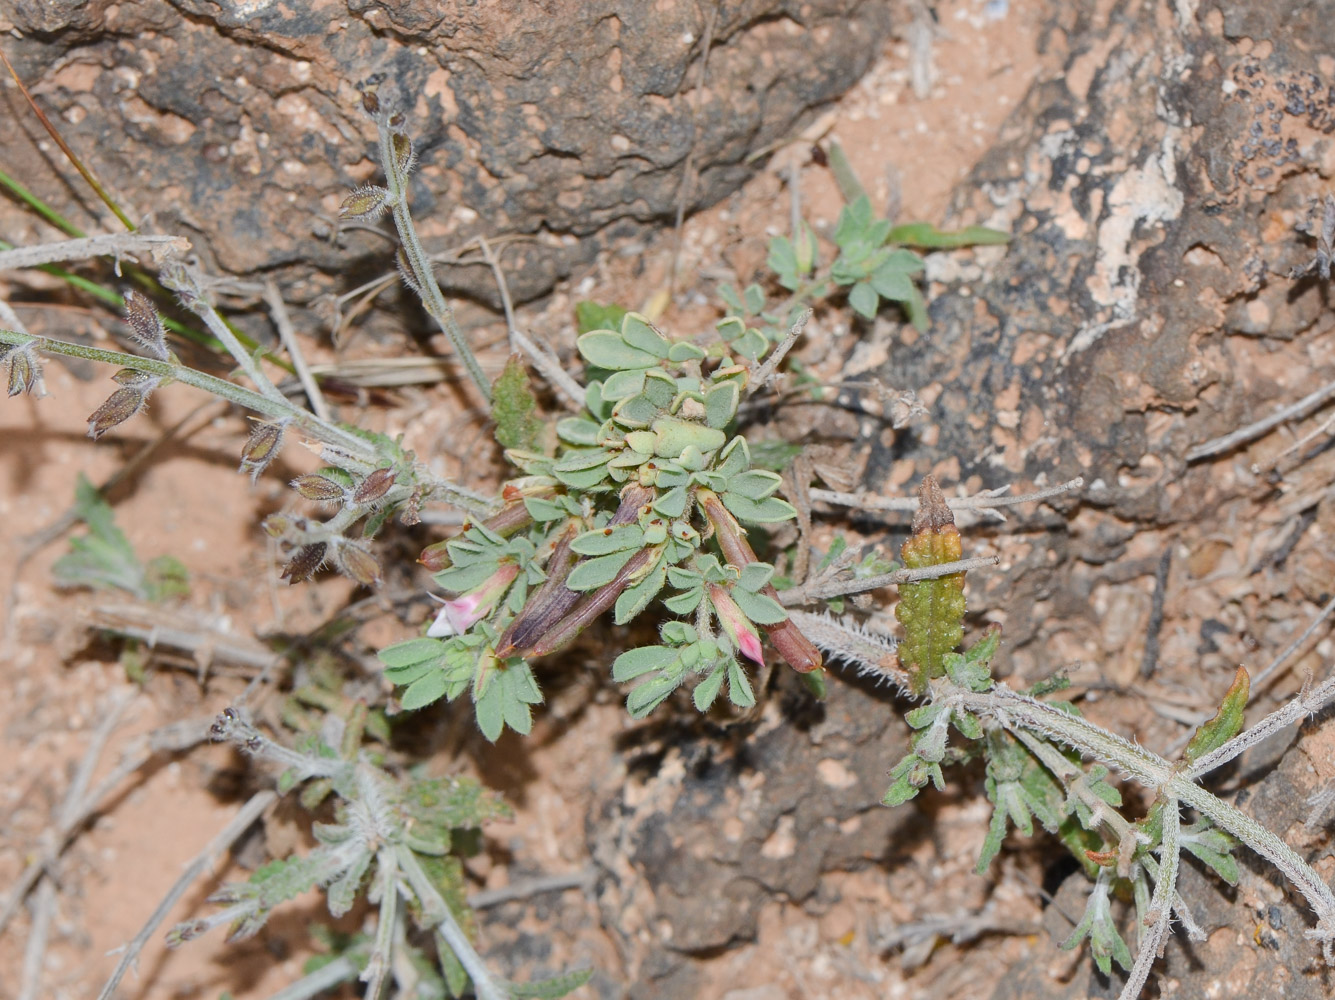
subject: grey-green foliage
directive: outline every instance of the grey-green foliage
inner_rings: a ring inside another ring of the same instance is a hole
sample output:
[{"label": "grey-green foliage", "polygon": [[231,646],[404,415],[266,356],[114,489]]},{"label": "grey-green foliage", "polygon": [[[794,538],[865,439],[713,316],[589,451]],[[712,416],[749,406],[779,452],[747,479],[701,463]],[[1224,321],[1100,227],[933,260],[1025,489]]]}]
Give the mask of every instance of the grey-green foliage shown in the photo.
[{"label": "grey-green foliage", "polygon": [[897,225],[876,216],[866,193],[856,193],[842,209],[832,236],[837,253],[828,266],[822,266],[815,234],[805,221],[793,237],[782,236],[771,239],[767,263],[779,284],[790,293],[786,300],[770,304],[761,285],[752,284],[739,293],[729,285],[720,286],[720,295],[729,308],[741,318],[757,317],[762,332],[771,339],[777,339],[798,311],[838,291],[845,291],[850,308],[867,320],[876,316],[884,301],[898,304],[915,327],[924,331],[928,324],[926,304],[916,278],[925,268],[921,257],[910,248],[942,249],[1007,242],[1007,234],[975,225],[956,231],[944,231],[926,222]]},{"label": "grey-green foliage", "polygon": [[[460,857],[468,852],[477,830],[490,819],[511,815],[501,799],[468,777],[433,778],[414,772],[392,772],[364,742],[368,718],[365,706],[354,705],[346,718],[330,714],[323,725],[290,749],[264,736],[238,712],[229,708],[214,724],[212,738],[233,742],[249,753],[283,767],[278,787],[285,792],[301,788],[301,803],[312,810],[331,798],[333,807],[327,820],[314,823],[315,848],[264,864],[244,882],[229,883],[209,898],[224,907],[208,916],[177,925],[167,937],[173,947],[221,925],[228,925],[230,941],[252,936],[266,924],[277,907],[315,888],[324,891],[331,917],[346,915],[361,897],[380,907],[375,939],[346,943],[368,986],[367,996],[377,996],[393,967],[394,942],[409,940],[408,927],[427,933],[433,943],[429,978],[444,987],[442,995],[460,998],[469,987],[485,998],[559,997],[587,981],[591,972],[581,971],[530,984],[509,984],[490,973],[470,943],[476,928],[465,898],[465,882]],[[421,961],[427,953],[416,943],[409,957]],[[338,735],[336,747],[329,742],[330,733]]]},{"label": "grey-green foliage", "polygon": [[781,483],[778,473],[753,467],[749,445],[732,427],[753,365],[771,346],[765,336],[732,317],[721,321],[708,345],[669,340],[638,313],[624,313],[618,329],[587,330],[577,341],[590,372],[584,413],[555,421],[555,447],[547,451],[509,447],[504,454],[522,475],[502,486],[505,504],[498,513],[422,553],[439,587],[452,595],[425,636],[390,646],[379,653],[388,679],[404,688],[402,705],[414,708],[470,691],[479,727],[488,739],[497,739],[505,726],[525,734],[531,727],[531,707],[542,700],[528,661],[559,649],[607,610],[617,624],[627,623],[656,605],[670,616],[661,626],[665,645],[648,647],[616,662],[612,676],[621,681],[645,678],[627,699],[632,716],[641,717],[689,679],[695,679],[694,704],[705,711],[726,684],[730,700],[740,707],[754,705],[754,694],[738,656],[761,660],[760,630],[782,628],[787,616],[774,598],[771,566],[756,561],[743,539],[743,524],[766,528],[794,517],[794,507],[774,495]]},{"label": "grey-green foliage", "polygon": [[53,573],[58,583],[70,587],[80,586],[123,591],[143,601],[156,602],[185,595],[189,591],[187,570],[179,560],[169,555],[158,556],[145,563],[139,559],[122,530],[115,524],[114,511],[88,479],[80,472],[76,483],[75,516],[87,526],[88,532],[70,538],[70,551],[54,564]]}]

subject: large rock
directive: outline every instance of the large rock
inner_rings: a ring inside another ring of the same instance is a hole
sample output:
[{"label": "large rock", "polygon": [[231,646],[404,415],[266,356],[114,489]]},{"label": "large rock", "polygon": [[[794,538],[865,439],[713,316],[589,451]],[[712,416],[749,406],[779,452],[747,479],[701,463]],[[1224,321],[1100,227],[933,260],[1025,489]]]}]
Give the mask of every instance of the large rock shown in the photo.
[{"label": "large rock", "polygon": [[[357,88],[375,82],[407,112],[422,160],[412,198],[429,249],[444,249],[476,233],[530,236],[507,261],[511,291],[521,300],[539,294],[614,236],[633,234],[672,218],[689,167],[699,175],[687,185],[687,209],[714,203],[737,187],[751,172],[748,155],[793,132],[810,109],[837,96],[862,75],[889,29],[888,5],[857,0],[746,0],[715,5],[570,0],[443,3],[421,0],[279,3],[263,0],[42,3],[21,0],[0,16],[0,28],[28,35],[9,49],[21,72],[60,120],[62,131],[138,217],[153,212],[159,229],[188,232],[218,270],[243,274],[291,264],[344,272],[358,254],[389,258],[384,240],[359,232],[332,243],[328,221],[347,189],[376,176],[373,124],[361,113]],[[71,196],[31,150],[18,148],[7,166],[66,210]],[[444,282],[487,297],[495,293],[485,267],[445,270]],[[697,90],[709,42],[706,87]]]}]

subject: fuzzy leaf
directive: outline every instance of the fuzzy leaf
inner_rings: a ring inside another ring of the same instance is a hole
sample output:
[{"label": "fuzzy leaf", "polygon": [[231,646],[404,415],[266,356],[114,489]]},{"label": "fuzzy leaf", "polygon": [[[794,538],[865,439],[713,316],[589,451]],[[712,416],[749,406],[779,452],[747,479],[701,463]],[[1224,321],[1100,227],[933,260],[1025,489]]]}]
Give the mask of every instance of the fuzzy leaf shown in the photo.
[{"label": "fuzzy leaf", "polygon": [[387,669],[395,669],[421,663],[433,661],[444,654],[446,643],[434,638],[419,638],[396,643],[379,651],[376,656]]},{"label": "fuzzy leaf", "polygon": [[636,524],[626,524],[613,527],[598,528],[578,535],[571,544],[571,550],[582,555],[597,556],[641,547],[644,541],[644,531]]},{"label": "fuzzy leaf", "polygon": [[665,672],[649,679],[634,689],[627,698],[626,705],[628,713],[634,719],[642,719],[674,692],[680,685],[683,675],[679,673],[669,673]]},{"label": "fuzzy leaf", "polygon": [[529,376],[519,354],[510,355],[502,374],[494,382],[492,390],[492,417],[496,421],[495,438],[505,448],[534,450],[542,433],[543,421],[537,413],[537,403],[532,391]]},{"label": "fuzzy leaf", "polygon": [[1218,711],[1214,717],[1200,726],[1187,745],[1184,756],[1188,762],[1193,762],[1226,743],[1241,731],[1244,713],[1249,693],[1250,680],[1247,670],[1239,665],[1232,684],[1226,693]]},{"label": "fuzzy leaf", "polygon": [[639,549],[628,549],[581,561],[571,572],[566,581],[566,586],[573,591],[586,591],[596,589],[610,583]]},{"label": "fuzzy leaf", "polygon": [[587,299],[576,303],[575,311],[577,332],[582,334],[598,330],[619,331],[623,318],[628,313],[624,307],[614,304],[602,304]]},{"label": "fuzzy leaf", "polygon": [[727,671],[725,662],[720,661],[706,678],[697,685],[693,692],[693,702],[698,711],[704,712],[708,710],[716,699],[726,675]]},{"label": "fuzzy leaf", "polygon": [[446,692],[447,680],[443,671],[433,670],[410,684],[399,700],[404,710],[419,709],[440,699]]},{"label": "fuzzy leaf", "polygon": [[744,590],[756,593],[760,592],[770,581],[774,574],[774,567],[769,563],[753,562],[743,567],[737,585]]},{"label": "fuzzy leaf", "polygon": [[668,339],[658,332],[644,316],[635,312],[629,312],[623,317],[621,327],[621,336],[628,345],[651,355],[657,359],[668,358],[670,346]]},{"label": "fuzzy leaf", "polygon": [[754,469],[729,477],[727,491],[758,502],[772,496],[782,483],[781,477],[776,473],[764,470]]},{"label": "fuzzy leaf", "polygon": [[631,621],[643,611],[662,589],[666,581],[667,566],[661,561],[641,580],[623,592],[618,598],[615,605],[614,623],[620,625]]},{"label": "fuzzy leaf", "polygon": [[752,708],[755,704],[755,696],[744,668],[737,660],[729,658],[727,669],[729,689],[729,701],[738,708]]},{"label": "fuzzy leaf", "polygon": [[619,655],[613,663],[612,672],[613,681],[624,683],[650,672],[666,667],[678,658],[678,651],[668,646],[656,645],[631,649]]},{"label": "fuzzy leaf", "polygon": [[654,367],[659,360],[656,355],[629,345],[620,334],[604,330],[598,330],[579,336],[577,346],[581,354],[591,365],[613,371],[621,371]]},{"label": "fuzzy leaf", "polygon": [[739,521],[755,524],[777,523],[796,517],[796,510],[790,503],[776,497],[771,497],[759,502],[729,491],[720,495],[724,505]]},{"label": "fuzzy leaf", "polygon": [[848,296],[848,301],[851,308],[860,315],[869,320],[875,318],[879,305],[879,297],[877,292],[868,281],[860,281],[852,286]]},{"label": "fuzzy leaf", "polygon": [[786,612],[778,602],[765,594],[755,593],[735,586],[731,591],[731,596],[746,617],[757,624],[766,625],[775,625],[788,619]]},{"label": "fuzzy leaf", "polygon": [[559,439],[575,446],[593,447],[597,445],[597,437],[600,427],[595,421],[582,417],[568,417],[557,422],[556,431]]},{"label": "fuzzy leaf", "polygon": [[721,429],[727,426],[736,415],[740,399],[740,387],[735,381],[727,381],[715,385],[706,393],[705,400],[706,415],[705,422],[708,427]]}]

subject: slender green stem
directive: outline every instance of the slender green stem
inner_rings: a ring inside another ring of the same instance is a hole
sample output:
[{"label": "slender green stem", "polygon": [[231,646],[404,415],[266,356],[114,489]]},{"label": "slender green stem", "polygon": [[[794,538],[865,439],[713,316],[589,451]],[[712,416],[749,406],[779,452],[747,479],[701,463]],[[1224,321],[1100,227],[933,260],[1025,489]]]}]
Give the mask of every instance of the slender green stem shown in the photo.
[{"label": "slender green stem", "polygon": [[491,386],[456,321],[453,312],[436,282],[430,260],[420,242],[408,206],[407,172],[396,156],[393,146],[393,133],[383,116],[379,119],[379,144],[381,160],[386,173],[388,200],[401,241],[403,254],[412,272],[425,308],[446,335],[487,404],[491,402]]},{"label": "slender green stem", "polygon": [[197,286],[193,274],[183,267],[175,266],[164,269],[163,280],[167,288],[175,292],[184,293],[187,305],[195,312],[264,396],[273,400],[286,400],[260,368],[255,357],[242,344],[232,330]]},{"label": "slender green stem", "polygon": [[88,235],[53,209],[20,182],[4,171],[0,169],[0,185],[7,189],[51,224],[73,237],[81,238]]},{"label": "slender green stem", "polygon": [[320,420],[312,414],[281,396],[272,398],[222,379],[181,365],[114,351],[108,351],[63,341],[0,330],[0,343],[20,347],[31,343],[39,352],[79,358],[123,367],[187,384],[249,409],[272,419],[291,421],[316,440],[339,447],[372,464],[378,463],[380,457],[373,444],[332,424]]}]

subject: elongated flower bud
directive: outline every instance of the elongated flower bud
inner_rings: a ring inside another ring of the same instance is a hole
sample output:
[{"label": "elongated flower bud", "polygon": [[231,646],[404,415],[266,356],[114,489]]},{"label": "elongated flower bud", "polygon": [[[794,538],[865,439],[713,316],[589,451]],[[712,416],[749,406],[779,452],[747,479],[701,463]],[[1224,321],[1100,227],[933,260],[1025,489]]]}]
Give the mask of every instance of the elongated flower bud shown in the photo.
[{"label": "elongated flower bud", "polygon": [[725,587],[715,584],[709,584],[707,588],[710,601],[724,630],[735,646],[743,655],[760,665],[764,662],[760,638],[755,626],[740,609]]},{"label": "elongated flower bud", "polygon": [[[726,509],[718,495],[709,490],[699,489],[696,495],[713,529],[720,548],[727,562],[740,570],[757,560],[738,523]],[[823,659],[819,651],[789,618],[780,623],[763,626],[776,650],[794,669],[802,673],[808,673],[822,667]],[[777,600],[778,594],[772,584],[766,584],[760,593]]]}]

